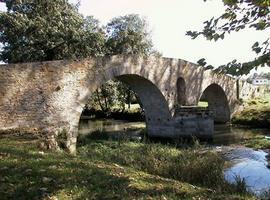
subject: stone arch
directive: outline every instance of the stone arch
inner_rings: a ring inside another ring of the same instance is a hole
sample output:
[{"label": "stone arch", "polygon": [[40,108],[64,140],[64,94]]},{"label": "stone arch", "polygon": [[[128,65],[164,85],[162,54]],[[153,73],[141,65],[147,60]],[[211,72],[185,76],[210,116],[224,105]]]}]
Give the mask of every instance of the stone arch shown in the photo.
[{"label": "stone arch", "polygon": [[178,105],[182,106],[186,104],[186,83],[184,79],[185,78],[179,77],[177,80],[176,86],[177,88],[176,87],[177,91],[177,105]]},{"label": "stone arch", "polygon": [[128,85],[138,96],[139,98],[145,113],[146,119],[146,124],[150,124],[153,122],[161,121],[161,118],[166,119],[171,118],[171,115],[169,109],[168,104],[165,98],[157,86],[149,80],[141,76],[133,74],[127,74],[125,75],[121,75],[116,77],[116,79],[121,81]]},{"label": "stone arch", "polygon": [[214,118],[215,123],[225,123],[229,121],[230,121],[230,110],[229,105],[226,94],[225,93],[222,87],[217,84],[211,84],[205,89],[200,98],[200,101],[203,101],[208,102],[208,106],[209,110],[213,112]]},{"label": "stone arch", "polygon": [[[162,127],[172,119],[171,114],[169,110],[168,104],[164,96],[158,87],[153,82],[146,78],[140,75],[134,74],[124,74],[120,75],[116,75],[112,77],[110,76],[102,80],[97,78],[97,82],[98,82],[94,88],[98,88],[99,87],[106,82],[114,78],[128,85],[137,95],[139,99],[145,114],[145,119],[147,131],[150,136],[156,136],[164,133],[162,131]],[[71,153],[76,152],[76,142],[78,134],[78,126],[83,108],[86,103],[88,98],[84,98],[80,104],[79,108],[76,110],[79,110],[71,123],[70,133],[67,139],[67,147]],[[94,90],[93,87],[86,96],[90,97]]]}]

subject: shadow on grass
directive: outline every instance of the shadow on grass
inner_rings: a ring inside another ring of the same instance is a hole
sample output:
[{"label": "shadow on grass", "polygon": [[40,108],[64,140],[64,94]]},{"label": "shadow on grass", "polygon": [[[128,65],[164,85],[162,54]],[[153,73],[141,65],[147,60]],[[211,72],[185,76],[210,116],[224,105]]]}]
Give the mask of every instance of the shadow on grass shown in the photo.
[{"label": "shadow on grass", "polygon": [[[107,141],[93,142],[78,149],[80,150],[76,157],[70,155],[63,152],[39,152],[36,148],[35,140],[32,140],[27,143],[25,140],[13,138],[2,138],[0,141],[0,199],[50,199],[53,197],[60,199],[157,199],[196,199],[203,197],[202,199],[216,199],[221,196],[214,191],[208,189],[197,187],[172,179],[164,178],[160,176],[148,174],[144,171],[140,171],[146,167],[151,167],[155,162],[161,163],[166,162],[166,154],[171,153],[175,154],[167,147],[151,146],[133,143],[127,143],[121,144],[121,150],[117,149],[120,145],[116,142]],[[145,163],[142,159],[147,159],[151,159]],[[242,197],[233,199],[245,199],[246,196]],[[147,152],[153,153],[145,157]],[[171,169],[175,171],[176,167]],[[140,166],[147,164],[145,167]],[[160,151],[156,152],[157,148]],[[150,172],[152,170],[145,170]]]},{"label": "shadow on grass", "polygon": [[21,149],[3,148],[1,146],[0,151],[2,155],[8,155],[4,158],[1,158],[0,163],[0,189],[1,199],[40,199],[58,194],[64,191],[63,195],[67,198],[69,194],[73,197],[73,193],[76,193],[75,197],[79,199],[86,197],[101,199],[102,198],[113,199],[115,195],[120,195],[121,188],[127,188],[129,183],[128,179],[126,177],[122,177],[112,174],[113,169],[109,166],[103,163],[96,163],[84,161],[70,156],[63,153],[51,154],[46,154],[35,156],[31,153],[27,153]]},{"label": "shadow on grass", "polygon": [[1,199],[48,199],[54,196],[64,199],[121,199],[160,198],[164,195],[171,198],[193,196],[190,192],[181,192],[181,187],[173,188],[169,183],[173,182],[155,176],[148,178],[150,175],[128,168],[124,168],[112,163],[108,163],[81,156],[73,157],[64,153],[43,152],[33,151],[34,146],[34,142],[20,144],[20,140],[0,139],[0,167],[0,191]]}]

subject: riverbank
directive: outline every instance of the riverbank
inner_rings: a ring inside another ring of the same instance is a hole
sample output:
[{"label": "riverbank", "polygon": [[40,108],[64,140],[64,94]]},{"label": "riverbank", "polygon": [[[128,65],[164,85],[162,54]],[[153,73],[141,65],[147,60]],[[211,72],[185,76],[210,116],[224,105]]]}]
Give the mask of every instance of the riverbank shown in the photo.
[{"label": "riverbank", "polygon": [[264,98],[259,98],[248,101],[243,103],[243,107],[242,111],[238,112],[232,119],[232,124],[241,125],[257,128],[270,128],[270,97],[266,97]]},{"label": "riverbank", "polygon": [[132,142],[125,140],[116,140],[86,137],[80,139],[78,147],[78,153],[76,157],[70,155],[63,152],[42,152],[37,149],[37,139],[31,136],[26,137],[8,136],[2,135],[0,139],[0,191],[1,199],[117,199],[256,199],[243,191],[243,187],[230,185],[225,182],[222,171],[223,171],[224,163],[220,157],[213,151],[197,146],[185,149],[177,149],[171,146],[156,144],[148,144]]},{"label": "riverbank", "polygon": [[83,119],[92,119],[90,118],[97,119],[110,119],[121,120],[125,120],[133,122],[141,121],[145,121],[145,116],[142,110],[139,105],[140,104],[132,104],[130,109],[128,109],[128,108],[123,111],[122,111],[118,108],[113,109],[107,112],[105,112],[99,109],[93,109],[95,108],[88,109],[84,109],[84,110],[81,117]]},{"label": "riverbank", "polygon": [[[238,126],[243,126],[253,128],[263,128],[270,129],[270,96],[265,96],[267,97],[254,99],[243,103],[243,107],[242,111],[238,112],[232,119],[232,124]],[[269,150],[270,148],[270,140],[269,136],[258,135],[253,137],[245,139],[241,144],[247,147],[253,148],[256,149],[264,149]]]},{"label": "riverbank", "polygon": [[250,148],[257,149],[266,150],[270,152],[270,137],[268,136],[255,136],[257,137],[247,139],[242,142],[241,144],[245,146]]}]

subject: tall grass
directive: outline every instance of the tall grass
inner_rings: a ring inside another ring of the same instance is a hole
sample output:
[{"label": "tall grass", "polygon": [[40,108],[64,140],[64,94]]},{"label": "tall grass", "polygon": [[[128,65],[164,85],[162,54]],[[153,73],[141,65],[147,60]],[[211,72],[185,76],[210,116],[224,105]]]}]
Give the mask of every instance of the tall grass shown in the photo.
[{"label": "tall grass", "polygon": [[[21,138],[23,136],[13,137],[8,136],[0,138],[0,199],[119,199],[236,199],[256,199],[243,191],[238,191],[244,187],[233,186],[225,182],[223,175],[223,166],[224,162],[216,153],[197,144],[189,148],[177,148],[173,146],[160,144],[131,142],[127,140],[116,140],[110,139],[106,133],[99,132],[92,136],[85,137],[83,143],[78,148],[78,153],[76,157],[62,152],[49,152],[51,151],[40,152],[36,146],[38,139]],[[240,186],[244,186],[242,181]]]},{"label": "tall grass", "polygon": [[[110,141],[98,140],[100,141],[88,141],[86,145],[79,148],[79,154],[98,160],[102,160],[106,162],[112,162],[120,165],[134,168],[154,175],[158,175],[162,177],[169,178],[200,186],[210,187],[221,192],[223,191],[233,193],[238,192],[242,194],[247,192],[237,185],[232,185],[226,182],[223,174],[224,166],[224,160],[215,152],[198,145],[192,147],[180,149],[172,146],[156,143],[137,143],[126,141],[120,143],[112,140]],[[241,188],[241,190],[237,189]]]}]

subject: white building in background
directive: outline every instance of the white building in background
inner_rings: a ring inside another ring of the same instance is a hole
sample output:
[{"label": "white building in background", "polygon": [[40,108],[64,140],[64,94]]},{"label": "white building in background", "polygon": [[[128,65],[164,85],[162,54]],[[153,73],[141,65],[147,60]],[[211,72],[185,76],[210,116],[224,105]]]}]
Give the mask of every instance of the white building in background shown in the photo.
[{"label": "white building in background", "polygon": [[269,79],[257,77],[258,78],[254,78],[252,81],[252,84],[257,85],[270,85],[270,80]]}]

